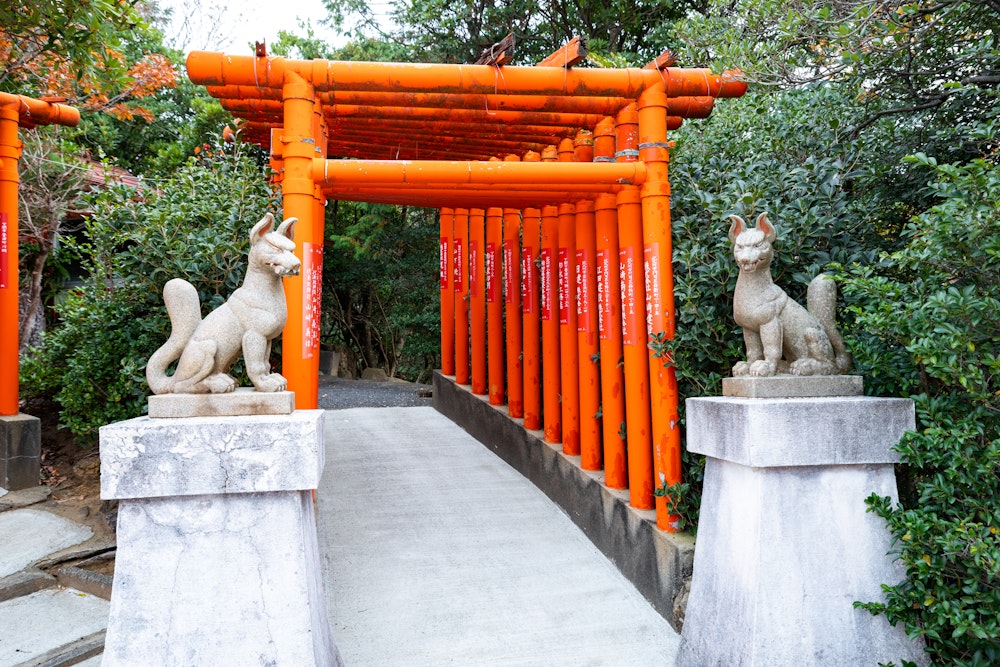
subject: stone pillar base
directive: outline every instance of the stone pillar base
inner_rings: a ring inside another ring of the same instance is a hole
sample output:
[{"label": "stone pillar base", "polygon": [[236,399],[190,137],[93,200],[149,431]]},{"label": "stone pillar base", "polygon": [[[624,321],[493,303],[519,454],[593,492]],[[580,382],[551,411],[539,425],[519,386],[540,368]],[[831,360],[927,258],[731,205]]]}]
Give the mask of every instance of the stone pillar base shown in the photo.
[{"label": "stone pillar base", "polygon": [[39,418],[20,413],[16,415],[0,416],[0,487],[8,491],[14,491],[39,486],[40,482],[41,427]]},{"label": "stone pillar base", "polygon": [[119,498],[118,545],[110,615],[103,662],[104,667],[143,665],[271,665],[322,666],[341,664],[328,621],[323,592],[311,489],[317,488],[323,465],[322,411],[299,411],[287,416],[166,419],[139,418],[101,428],[102,498]]},{"label": "stone pillar base", "polygon": [[713,665],[822,666],[871,665],[904,659],[926,665],[922,642],[909,641],[901,625],[890,626],[885,618],[853,607],[854,601],[883,601],[882,584],[894,584],[906,578],[902,566],[889,555],[893,542],[882,518],[866,511],[865,498],[872,493],[897,498],[892,447],[914,422],[912,401],[901,399],[843,397],[782,399],[709,398],[687,399],[688,449],[708,455],[691,590],[677,664],[682,667]]}]

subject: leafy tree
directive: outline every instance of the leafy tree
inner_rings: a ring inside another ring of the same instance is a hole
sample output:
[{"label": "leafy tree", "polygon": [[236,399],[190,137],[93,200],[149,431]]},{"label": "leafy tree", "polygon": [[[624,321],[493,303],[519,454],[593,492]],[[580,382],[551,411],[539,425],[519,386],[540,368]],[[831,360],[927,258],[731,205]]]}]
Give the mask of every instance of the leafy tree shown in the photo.
[{"label": "leafy tree", "polygon": [[383,205],[334,202],[328,207],[327,240],[324,259],[323,343],[349,351],[356,372],[368,367],[384,367],[390,376],[399,374],[410,380],[427,380],[431,370],[439,365],[440,326],[436,295],[437,228],[434,217],[429,210]]},{"label": "leafy tree", "polygon": [[61,237],[73,226],[68,214],[80,206],[86,168],[77,156],[75,147],[64,139],[60,128],[46,127],[23,133],[23,148],[20,164],[22,176],[19,188],[19,267],[24,274],[21,280],[19,327],[20,351],[35,340],[37,332],[44,328],[43,287],[50,259],[59,253]]},{"label": "leafy tree", "polygon": [[82,443],[94,442],[100,425],[142,414],[148,392],[144,376],[145,359],[168,338],[169,324],[160,294],[165,281],[179,276],[196,285],[205,315],[224,301],[243,280],[251,226],[268,210],[274,211],[277,203],[266,183],[265,172],[237,146],[234,154],[202,151],[169,178],[137,190],[121,185],[112,186],[89,198],[93,212],[86,225],[86,239],[75,248],[84,259],[88,273],[85,284],[57,308],[62,325],[44,335],[42,347],[23,358],[20,381],[25,397],[52,397],[60,406],[60,422]]},{"label": "leafy tree", "polygon": [[[474,62],[481,53],[509,33],[513,33],[516,41],[515,63],[529,65],[540,60],[577,35],[590,38],[598,50],[633,54],[635,60],[649,60],[663,49],[648,38],[650,27],[676,20],[690,11],[702,11],[705,6],[704,0],[665,3],[652,0],[626,0],[571,2],[560,0],[516,0],[512,1],[478,0],[466,3],[452,3],[441,0],[392,0],[387,17],[379,16],[374,5],[358,0],[324,0],[330,23],[343,29],[353,25],[355,35],[370,37],[402,47],[401,59],[420,62]],[[385,25],[390,17],[392,25]]]},{"label": "leafy tree", "polygon": [[88,110],[102,110],[121,118],[151,118],[151,113],[137,102],[152,95],[158,90],[175,84],[176,72],[170,60],[160,53],[131,50],[133,36],[144,36],[149,28],[132,3],[121,0],[99,0],[69,4],[55,0],[40,0],[36,2],[0,6],[0,90],[39,96],[57,97]]},{"label": "leafy tree", "polygon": [[995,28],[1000,22],[1000,4],[996,0],[966,1],[893,0],[832,2],[805,0],[796,3],[742,0],[735,2],[712,2],[708,11],[671,26],[668,37],[685,63],[742,68],[750,82],[787,87],[813,82],[838,82],[847,84],[862,103],[861,113],[852,120],[852,132],[860,132],[884,116],[904,116],[917,123],[921,117],[939,117],[941,125],[965,124],[997,115],[997,91],[1000,84],[1000,36]]}]

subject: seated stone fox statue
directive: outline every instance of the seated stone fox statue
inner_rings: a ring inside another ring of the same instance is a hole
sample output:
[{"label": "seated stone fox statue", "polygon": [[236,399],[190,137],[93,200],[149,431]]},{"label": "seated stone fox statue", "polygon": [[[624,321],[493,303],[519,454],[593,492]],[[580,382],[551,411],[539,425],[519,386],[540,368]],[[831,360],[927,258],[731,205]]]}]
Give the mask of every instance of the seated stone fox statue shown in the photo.
[{"label": "seated stone fox statue", "polygon": [[739,270],[734,299],[734,319],[743,329],[747,358],[733,366],[733,376],[772,376],[776,374],[809,375],[833,375],[845,373],[851,366],[852,360],[835,325],[836,284],[829,276],[821,275],[812,280],[807,291],[808,309],[795,302],[773,282],[770,267],[773,257],[773,244],[777,233],[764,212],[757,217],[756,228],[748,228],[744,220],[736,215],[729,216],[731,226],[728,234]]},{"label": "seated stone fox statue", "polygon": [[[237,381],[227,373],[242,351],[248,374],[258,392],[285,391],[287,381],[282,375],[270,372],[270,342],[282,332],[287,318],[287,309],[281,278],[299,273],[301,261],[294,255],[293,228],[297,218],[288,218],[274,231],[274,217],[268,212],[251,230],[247,272],[243,283],[224,304],[202,319],[199,296],[194,286],[182,279],[172,279],[164,286],[163,295],[171,322],[172,332],[166,343],[151,356],[147,364],[146,377],[153,394],[182,393],[193,394],[230,392],[236,389]],[[174,374],[167,376],[167,369],[176,359],[178,363]]]}]

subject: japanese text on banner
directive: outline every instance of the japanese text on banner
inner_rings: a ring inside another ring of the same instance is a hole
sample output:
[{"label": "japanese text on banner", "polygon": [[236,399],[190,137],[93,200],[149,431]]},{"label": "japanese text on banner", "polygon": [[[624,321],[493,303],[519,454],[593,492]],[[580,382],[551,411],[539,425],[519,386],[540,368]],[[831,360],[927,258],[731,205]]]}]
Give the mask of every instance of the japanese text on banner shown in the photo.
[{"label": "japanese text on banner", "polygon": [[320,332],[322,309],[322,281],[323,247],[306,242],[303,247],[303,358],[311,358],[315,357],[314,350],[318,349]]}]

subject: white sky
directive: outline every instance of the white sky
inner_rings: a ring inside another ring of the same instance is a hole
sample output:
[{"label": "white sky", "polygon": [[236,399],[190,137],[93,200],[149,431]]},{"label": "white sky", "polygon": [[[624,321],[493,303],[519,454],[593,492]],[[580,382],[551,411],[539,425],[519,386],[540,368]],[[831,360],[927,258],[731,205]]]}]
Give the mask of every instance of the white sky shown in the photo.
[{"label": "white sky", "polygon": [[302,35],[306,32],[298,27],[298,19],[309,20],[317,37],[334,44],[343,44],[347,40],[319,23],[327,14],[321,0],[159,0],[161,8],[172,8],[174,13],[172,25],[166,32],[168,41],[185,52],[192,50],[223,51],[238,55],[251,55],[253,42],[265,39],[269,45],[277,39],[279,29]]}]

